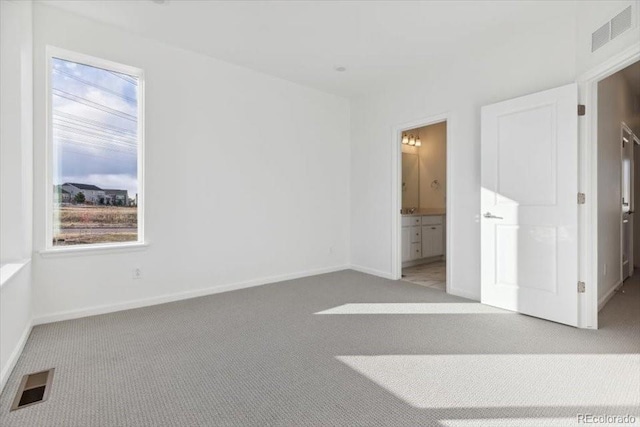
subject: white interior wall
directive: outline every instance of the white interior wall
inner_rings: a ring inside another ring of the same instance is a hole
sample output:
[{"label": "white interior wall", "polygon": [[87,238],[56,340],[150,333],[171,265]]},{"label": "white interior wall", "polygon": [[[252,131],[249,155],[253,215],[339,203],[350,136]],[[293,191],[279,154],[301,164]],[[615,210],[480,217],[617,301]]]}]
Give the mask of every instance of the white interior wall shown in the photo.
[{"label": "white interior wall", "polygon": [[623,122],[629,123],[634,114],[638,114],[634,109],[634,102],[631,89],[624,77],[621,73],[617,73],[598,83],[598,189],[598,295],[599,305],[602,305],[615,289],[622,281],[621,265],[622,261],[620,224],[621,218],[621,126]]},{"label": "white interior wall", "polygon": [[351,112],[351,262],[356,268],[384,276],[391,276],[392,261],[391,245],[392,227],[392,168],[393,130],[395,126],[448,112],[451,138],[447,142],[451,158],[450,180],[447,184],[450,190],[452,209],[446,214],[450,217],[451,267],[451,293],[475,299],[480,299],[480,237],[478,216],[480,207],[480,106],[526,94],[567,84],[575,80],[576,50],[576,25],[574,4],[564,3],[558,5],[555,16],[550,16],[544,26],[521,27],[497,44],[488,44],[481,50],[453,52],[450,58],[434,64],[429,73],[353,100]]},{"label": "white interior wall", "polygon": [[0,195],[0,325],[0,392],[3,387],[18,357],[30,331],[32,318],[31,283],[31,264],[27,261],[31,256],[32,205],[32,3],[25,1],[0,1]]},{"label": "white interior wall", "polygon": [[[446,122],[441,122],[436,124],[420,128],[419,133],[422,145],[418,150],[420,161],[420,208],[427,209],[446,209],[446,203]],[[431,185],[435,179],[439,182],[439,188]]]},{"label": "white interior wall", "polygon": [[0,242],[0,263],[30,258],[31,254],[32,209],[31,205],[32,177],[32,134],[33,130],[32,115],[32,70],[32,4],[28,1],[2,1],[1,24],[2,37],[0,41],[1,45],[0,78],[1,89],[0,106],[0,189],[2,196],[0,207],[0,228],[2,235]]},{"label": "white interior wall", "polygon": [[[49,43],[145,68],[149,82],[164,89],[147,91],[148,224],[149,249],[141,252],[77,257],[36,259],[38,288],[35,298],[40,318],[99,305],[110,305],[241,282],[340,265],[348,261],[349,227],[353,263],[384,274],[390,271],[390,126],[449,110],[452,115],[454,182],[454,195],[455,257],[465,266],[454,273],[454,292],[478,298],[479,236],[475,215],[479,204],[479,107],[484,104],[573,81],[576,69],[580,73],[638,41],[638,26],[592,55],[590,51],[590,33],[630,2],[578,2],[577,19],[551,20],[542,28],[513,32],[502,44],[437,65],[420,79],[354,100],[350,166],[347,147],[348,111],[344,101],[250,71],[124,33],[120,31],[37,5],[37,54],[36,134],[40,149],[35,154],[38,166],[44,164],[43,84],[44,44]],[[37,170],[35,249],[43,248],[43,170]],[[183,194],[196,209],[187,212],[163,202],[168,194]],[[131,283],[130,267],[142,266],[145,279]],[[193,85],[174,78],[195,67]],[[202,222],[202,226],[174,230],[173,222]],[[311,248],[288,250],[288,245],[310,241],[318,242]],[[246,129],[240,145],[229,142],[238,140],[237,128]],[[183,113],[185,103],[192,100],[196,108]],[[226,166],[241,159],[245,169]],[[294,237],[290,229],[307,231],[304,236]],[[190,136],[179,141],[181,149],[173,147],[186,130]],[[268,164],[275,164],[273,176],[265,173]],[[254,172],[261,174],[257,184],[251,181]],[[291,173],[305,178],[292,183]],[[320,179],[320,168],[332,172]],[[14,190],[2,188],[3,199]],[[213,201],[202,199],[201,194],[212,194]],[[168,173],[174,165],[183,173]],[[256,245],[254,235],[266,237]],[[244,268],[244,260],[251,260],[251,268]],[[3,234],[2,245],[12,239]],[[165,209],[166,215],[151,213]],[[349,184],[344,178],[351,169]],[[334,243],[331,254],[326,245]],[[320,124],[310,117],[318,115]],[[217,242],[232,242],[229,247]]]},{"label": "white interior wall", "polygon": [[[34,258],[34,310],[38,321],[47,321],[196,295],[286,278],[345,268],[349,259],[349,104],[344,99],[151,40],[38,3],[34,7],[35,163],[45,165],[45,45],[50,45],[141,68],[146,76],[146,204],[145,233],[150,247],[141,251]],[[35,251],[45,248],[45,178],[43,166],[35,171]],[[141,267],[143,279],[132,281],[132,269]]]}]

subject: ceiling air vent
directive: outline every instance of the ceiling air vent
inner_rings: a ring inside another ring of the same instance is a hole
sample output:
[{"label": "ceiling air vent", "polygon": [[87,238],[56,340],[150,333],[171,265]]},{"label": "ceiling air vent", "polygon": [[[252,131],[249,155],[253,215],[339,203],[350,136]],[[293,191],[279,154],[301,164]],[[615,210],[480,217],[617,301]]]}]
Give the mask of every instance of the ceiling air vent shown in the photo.
[{"label": "ceiling air vent", "polygon": [[629,6],[611,20],[611,34],[610,38],[613,39],[626,31],[631,28],[632,24],[632,8],[633,7]]},{"label": "ceiling air vent", "polygon": [[632,6],[629,6],[594,32],[592,34],[592,46],[591,51],[594,52],[610,41],[632,28]]},{"label": "ceiling air vent", "polygon": [[610,39],[610,23],[608,22],[593,33],[592,34],[592,47],[591,51],[593,52],[606,44]]}]

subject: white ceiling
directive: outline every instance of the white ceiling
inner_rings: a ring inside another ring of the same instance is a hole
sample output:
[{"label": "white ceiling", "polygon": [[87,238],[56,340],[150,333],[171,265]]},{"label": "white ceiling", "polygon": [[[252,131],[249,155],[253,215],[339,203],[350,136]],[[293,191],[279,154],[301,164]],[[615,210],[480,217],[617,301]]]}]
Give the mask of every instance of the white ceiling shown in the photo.
[{"label": "white ceiling", "polygon": [[[575,2],[469,1],[465,2],[409,1],[312,1],[308,2],[272,1],[209,1],[169,0],[164,4],[157,4],[150,0],[124,1],[116,0],[52,1],[46,0],[42,2],[100,21],[120,27],[135,33],[328,92],[348,97],[362,93],[426,69],[435,61],[498,45],[508,39],[513,31],[538,30],[551,20],[563,18],[574,12]],[[348,71],[340,73],[333,69],[343,65]]]}]

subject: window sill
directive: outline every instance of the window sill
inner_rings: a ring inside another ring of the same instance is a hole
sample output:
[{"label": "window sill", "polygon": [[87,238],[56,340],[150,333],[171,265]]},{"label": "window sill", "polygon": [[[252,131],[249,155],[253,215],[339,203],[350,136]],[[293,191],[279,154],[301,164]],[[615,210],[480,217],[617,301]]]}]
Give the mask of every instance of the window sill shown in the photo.
[{"label": "window sill", "polygon": [[0,266],[0,289],[14,276],[26,266],[31,262],[30,258],[25,260],[16,261],[12,262],[8,262]]},{"label": "window sill", "polygon": [[91,245],[86,247],[74,246],[47,249],[39,251],[40,256],[45,257],[72,256],[94,255],[112,253],[132,252],[145,250],[149,246],[149,242],[133,242],[131,243],[105,244],[103,245]]}]

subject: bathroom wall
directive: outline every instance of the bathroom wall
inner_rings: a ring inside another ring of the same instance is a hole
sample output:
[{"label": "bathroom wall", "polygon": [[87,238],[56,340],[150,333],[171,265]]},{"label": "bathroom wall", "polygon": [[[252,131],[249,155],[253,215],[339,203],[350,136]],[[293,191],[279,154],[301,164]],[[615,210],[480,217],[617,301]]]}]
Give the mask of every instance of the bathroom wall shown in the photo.
[{"label": "bathroom wall", "polygon": [[446,140],[447,126],[445,121],[418,129],[422,145],[418,150],[420,161],[420,209],[445,209],[446,205]]},{"label": "bathroom wall", "polygon": [[420,160],[418,154],[402,152],[402,208],[405,209],[417,208],[420,204],[420,190],[421,186],[420,177]]},{"label": "bathroom wall", "polygon": [[[417,155],[419,160],[419,177],[418,194],[411,194],[412,186],[403,185],[402,196],[402,208],[418,207],[422,209],[446,209],[446,144],[447,126],[445,121],[431,125],[406,131],[408,135],[419,136],[422,146],[418,147],[402,144],[403,169],[402,173],[403,183],[407,182],[409,176],[414,177],[414,173],[407,171],[407,160],[413,155]],[[417,203],[412,201],[418,199]]]}]

